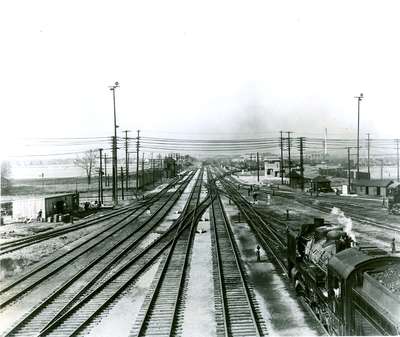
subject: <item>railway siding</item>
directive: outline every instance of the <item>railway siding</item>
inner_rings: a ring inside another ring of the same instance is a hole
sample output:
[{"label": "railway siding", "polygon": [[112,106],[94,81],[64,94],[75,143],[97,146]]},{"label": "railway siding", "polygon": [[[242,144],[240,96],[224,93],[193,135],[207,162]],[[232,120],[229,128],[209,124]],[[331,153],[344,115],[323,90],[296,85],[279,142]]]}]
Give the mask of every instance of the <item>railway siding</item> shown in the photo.
[{"label": "railway siding", "polygon": [[[61,285],[56,291],[46,298],[31,311],[24,315],[25,319],[20,320],[20,319],[15,321],[20,322],[14,325],[13,333],[17,333],[20,335],[24,336],[27,331],[37,331],[38,328],[44,328],[46,322],[47,323],[57,315],[68,308],[62,307],[67,303],[66,300],[72,299],[76,300],[91,288],[86,285],[97,286],[102,282],[92,283],[90,277],[93,281],[93,271],[104,278],[106,275],[101,272],[105,270],[100,267],[108,264],[102,261],[113,261],[116,257],[120,258],[132,248],[132,242],[126,241],[126,235],[122,235],[124,238],[115,245],[116,242],[112,240],[108,242],[112,249],[119,245],[120,242],[125,241],[118,249],[114,250],[113,254],[107,254],[107,250],[103,257],[105,259],[99,259],[98,249],[93,253],[102,263],[92,270],[92,272],[87,274],[80,274],[82,270],[82,266],[76,266],[78,272],[76,280],[69,277],[65,278],[67,282]],[[164,206],[161,205],[165,202],[159,201],[159,206],[156,208],[165,209],[161,212],[156,212],[149,222],[147,214],[141,225],[137,226],[144,228],[147,223],[147,231],[155,224],[160,221],[165,214],[175,202],[184,188],[186,184],[183,185],[177,193],[172,194],[168,199]],[[136,226],[131,226],[131,235],[132,233],[133,242],[139,242],[138,236],[144,236],[145,233],[135,232]],[[30,324],[35,317],[36,328]],[[23,331],[26,327],[29,329],[24,332]],[[13,306],[10,311],[15,311]],[[82,286],[84,286],[84,292],[82,292]],[[64,297],[64,301],[60,299]],[[59,308],[63,308],[61,312]],[[42,320],[38,318],[42,316]],[[144,209],[145,212],[147,206]],[[55,287],[51,287],[52,290]],[[59,296],[61,293],[63,296]]]},{"label": "railway siding", "polygon": [[260,315],[259,308],[246,275],[245,269],[242,264],[239,250],[234,240],[232,232],[219,195],[215,185],[211,185],[212,195],[216,196],[212,204],[211,211],[211,224],[213,255],[214,283],[215,295],[215,304],[217,331],[217,336],[262,336],[267,335],[267,331],[265,323]]}]

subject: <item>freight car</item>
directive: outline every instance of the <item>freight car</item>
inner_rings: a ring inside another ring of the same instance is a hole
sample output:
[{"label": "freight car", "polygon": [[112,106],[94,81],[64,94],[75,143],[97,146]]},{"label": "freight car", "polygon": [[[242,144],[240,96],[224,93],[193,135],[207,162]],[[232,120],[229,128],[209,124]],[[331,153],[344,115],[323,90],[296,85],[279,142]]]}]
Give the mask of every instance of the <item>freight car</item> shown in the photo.
[{"label": "freight car", "polygon": [[293,283],[297,292],[310,306],[330,334],[335,335],[400,335],[400,256],[392,255],[383,250],[376,247],[359,246],[345,233],[341,227],[325,223],[322,219],[316,218],[312,224],[305,224],[295,230],[288,230],[288,241],[287,253],[289,276]]}]

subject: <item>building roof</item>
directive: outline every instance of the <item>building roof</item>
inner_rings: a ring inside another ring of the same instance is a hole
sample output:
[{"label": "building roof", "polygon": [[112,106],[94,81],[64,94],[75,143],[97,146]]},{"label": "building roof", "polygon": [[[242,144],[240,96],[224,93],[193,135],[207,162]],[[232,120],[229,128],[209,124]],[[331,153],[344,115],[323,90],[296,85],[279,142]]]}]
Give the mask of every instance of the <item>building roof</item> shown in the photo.
[{"label": "building roof", "polygon": [[264,162],[268,162],[273,163],[280,162],[280,159],[278,158],[271,158],[267,159],[264,159]]},{"label": "building roof", "polygon": [[356,186],[360,186],[377,187],[386,187],[394,182],[390,179],[358,179],[353,181],[352,180],[352,184]]},{"label": "building roof", "polygon": [[296,178],[301,178],[301,175],[297,172],[293,170],[291,172],[287,174],[287,177]]},{"label": "building roof", "polygon": [[324,176],[320,175],[315,177],[312,180],[312,182],[332,182]]}]

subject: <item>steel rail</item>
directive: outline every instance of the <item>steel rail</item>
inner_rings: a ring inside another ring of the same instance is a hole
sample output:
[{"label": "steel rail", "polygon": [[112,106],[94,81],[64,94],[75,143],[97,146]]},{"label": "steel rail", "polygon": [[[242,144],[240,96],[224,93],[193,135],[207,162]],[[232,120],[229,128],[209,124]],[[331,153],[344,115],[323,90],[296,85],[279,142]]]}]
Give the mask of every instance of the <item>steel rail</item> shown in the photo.
[{"label": "steel rail", "polygon": [[[193,210],[180,218],[164,235],[156,240],[147,247],[133,259],[129,261],[119,269],[117,273],[113,275],[105,282],[95,289],[67,312],[65,313],[50,325],[43,329],[39,336],[44,336],[46,335],[56,328],[75,312],[103,290],[108,285],[116,282],[116,280],[123,272],[127,271],[129,267],[138,265],[138,261],[147,255],[150,250],[155,247],[168,237],[172,237],[161,249],[160,247],[154,256],[142,266],[132,275],[111,294],[107,298],[103,303],[99,305],[95,311],[75,328],[71,333],[70,336],[74,336],[84,329],[87,325],[111,303],[135,280],[150,266],[154,263],[169,246],[173,243],[177,236],[179,237],[187,228],[187,222],[182,228],[180,224],[186,222],[186,218],[190,216],[194,210]],[[209,199],[207,199],[202,202],[203,211],[207,208],[209,203]],[[174,232],[177,227],[180,228],[178,233]]]},{"label": "steel rail", "polygon": [[41,233],[31,236],[10,241],[0,244],[0,256],[14,251],[61,235],[97,224],[105,220],[107,220],[118,215],[126,213],[131,211],[135,211],[149,204],[153,203],[157,200],[169,190],[171,186],[175,185],[180,178],[176,178],[158,193],[153,195],[148,199],[138,205],[130,205],[117,210],[115,210],[105,215],[92,219],[70,226],[66,228],[54,229],[45,233]]},{"label": "steel rail", "polygon": [[[347,209],[346,211],[351,218],[356,220],[364,224],[373,226],[379,228],[386,229],[398,233],[400,232],[400,228],[388,225],[381,222],[352,213],[351,209],[342,204],[340,207],[342,210]],[[339,207],[331,203],[326,201],[322,201],[326,204],[330,204],[332,206],[330,209],[328,206],[316,205],[300,199],[296,198],[292,196],[288,196],[280,192],[277,196],[288,198],[292,199],[306,206],[320,211],[324,213],[330,214],[333,207]]]},{"label": "steel rail", "polygon": [[[254,217],[258,220],[264,230],[267,230],[269,234],[273,237],[277,244],[282,248],[286,247],[286,243],[276,234],[274,229],[270,227],[266,221],[264,221],[258,212],[256,212],[249,202],[231,185],[225,180],[221,180],[221,182],[224,186],[228,194],[238,207],[241,211],[245,212],[245,209],[247,209],[247,213],[251,212]],[[249,219],[253,222],[255,220]],[[253,226],[256,228],[259,226]]]},{"label": "steel rail", "polygon": [[[227,189],[227,192],[231,195],[232,199],[241,212],[245,217],[249,226],[250,226],[264,249],[269,252],[272,257],[285,274],[288,274],[287,268],[285,263],[283,259],[279,256],[286,248],[286,243],[280,238],[275,233],[271,228],[261,217],[253,208],[243,197],[239,192],[228,183],[224,185]],[[254,216],[261,224],[260,226],[254,222]],[[271,244],[279,246],[274,249],[271,246]],[[263,231],[259,229],[262,227]],[[221,182],[224,184],[226,181]],[[263,232],[266,230],[268,233]],[[277,253],[275,249],[279,251]],[[271,235],[273,239],[270,238]]]},{"label": "steel rail", "polygon": [[191,256],[191,252],[193,245],[195,234],[195,230],[199,221],[196,221],[197,215],[197,211],[199,207],[200,197],[202,186],[204,170],[202,169],[200,174],[201,174],[200,180],[200,184],[196,198],[196,205],[194,206],[194,210],[193,215],[191,219],[191,224],[189,241],[186,249],[185,256],[185,260],[180,273],[180,278],[178,287],[178,291],[175,298],[175,309],[172,320],[170,328],[170,336],[174,335],[174,329],[178,318],[177,318],[179,310],[179,301],[184,291],[185,282],[187,273],[187,269],[189,264],[189,257]]},{"label": "steel rail", "polygon": [[[246,274],[242,265],[239,252],[232,233],[229,222],[223,207],[220,197],[216,188],[214,186],[213,191],[216,197],[211,207],[213,220],[213,232],[215,236],[216,250],[219,262],[217,265],[220,267],[219,274],[222,278],[221,283],[223,286],[221,290],[225,303],[224,308],[225,312],[224,319],[224,325],[228,330],[223,334],[229,336],[264,336],[263,329],[260,323],[260,318],[258,318],[257,310],[252,298],[252,295],[246,279]],[[240,320],[235,321],[235,315],[232,314],[239,303],[239,299],[245,302],[241,305],[248,307],[248,313],[252,324],[246,326],[243,316],[245,313],[242,306],[240,309],[241,313]],[[235,281],[235,292],[229,291],[228,288],[234,277],[240,279],[239,283],[242,287],[243,291],[242,296],[237,292],[237,285]],[[229,275],[225,275],[228,270]],[[226,276],[230,277],[227,280]]]},{"label": "steel rail", "polygon": [[[57,313],[44,328],[50,325],[56,320],[86,292],[90,289],[101,276],[121,259],[160,223],[165,215],[173,206],[176,200],[164,210],[166,203],[157,209],[151,218],[146,221],[141,226],[143,229],[147,224],[151,224],[149,228],[120,252],[100,270],[86,282],[85,286],[72,297]],[[27,315],[16,325],[12,329],[9,333],[15,333],[30,320],[32,320],[47,306],[69,287],[73,283],[100,261],[107,256],[119,245],[127,240],[139,231],[139,230],[134,232],[101,255],[84,268],[79,271],[70,279],[63,284],[47,298],[43,302]],[[180,187],[181,195],[188,182]],[[163,209],[163,213],[159,215],[158,219],[154,218],[162,211]]]},{"label": "steel rail", "polygon": [[[203,168],[198,177],[198,179],[185,206],[184,212],[186,213],[190,210],[193,210],[193,214],[190,220],[187,224],[182,223],[181,225],[190,225],[187,235],[189,236],[183,239],[183,242],[186,246],[184,258],[184,261],[177,261],[181,263],[181,271],[177,287],[178,290],[174,299],[171,299],[173,308],[170,317],[168,326],[163,330],[170,335],[173,333],[174,319],[176,316],[177,308],[177,304],[181,291],[180,287],[182,283],[183,273],[186,270],[185,265],[187,262],[189,253],[194,236],[194,229],[195,227],[194,222],[197,212],[197,208],[201,190],[201,186],[203,173]],[[178,243],[178,239],[182,236],[176,236],[170,247],[168,254],[163,263],[159,277],[158,277],[151,294],[146,303],[146,307],[141,321],[136,327],[135,332],[136,336],[144,336],[149,327],[148,325],[153,313],[167,274],[170,269],[172,259],[177,254],[175,250]],[[197,197],[194,199],[196,188],[198,189]],[[194,200],[195,202],[195,206],[191,207]]]},{"label": "steel rail", "polygon": [[[24,293],[28,291],[60,270],[64,267],[77,259],[84,254],[88,252],[98,245],[106,240],[124,228],[146,211],[147,206],[131,220],[120,227],[113,230],[100,240],[95,242],[74,256],[73,256],[56,268],[43,275],[37,280],[10,297],[0,303],[0,309],[16,299]],[[38,272],[64,257],[74,252],[81,247],[91,241],[98,238],[102,234],[110,230],[110,228],[106,228],[87,240],[81,243],[72,249],[48,261],[15,281],[4,288],[0,290],[0,294],[9,290],[25,280],[31,277]],[[122,223],[122,221],[126,220],[132,215],[129,214],[114,225],[115,226]],[[167,199],[162,207],[168,203],[176,194],[174,193]],[[178,191],[183,191],[185,187],[181,187]],[[155,216],[158,212],[152,215]]]}]

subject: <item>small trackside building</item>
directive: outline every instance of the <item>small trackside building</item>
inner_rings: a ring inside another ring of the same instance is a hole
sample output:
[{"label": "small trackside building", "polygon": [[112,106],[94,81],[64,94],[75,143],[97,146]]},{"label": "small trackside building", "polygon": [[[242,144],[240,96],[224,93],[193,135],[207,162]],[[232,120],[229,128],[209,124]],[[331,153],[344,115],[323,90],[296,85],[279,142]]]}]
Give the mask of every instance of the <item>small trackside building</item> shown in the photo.
[{"label": "small trackside building", "polygon": [[331,192],[332,190],[331,185],[331,181],[324,176],[320,175],[316,177],[315,176],[312,180],[311,178],[311,190],[314,192]]},{"label": "small trackside building", "polygon": [[390,179],[358,179],[351,182],[352,193],[353,192],[360,195],[365,195],[376,196],[387,197],[388,193],[388,188],[394,181]]},{"label": "small trackside building", "polygon": [[75,210],[78,210],[79,206],[79,193],[68,193],[64,194],[60,194],[43,196],[34,196],[27,198],[16,199],[12,201],[12,219],[17,220],[24,218],[36,218],[40,210],[42,210],[42,217],[47,218],[56,214],[60,215],[70,213]]},{"label": "small trackside building", "polygon": [[279,158],[272,158],[264,160],[264,163],[265,177],[280,177],[280,163],[281,163]]}]

